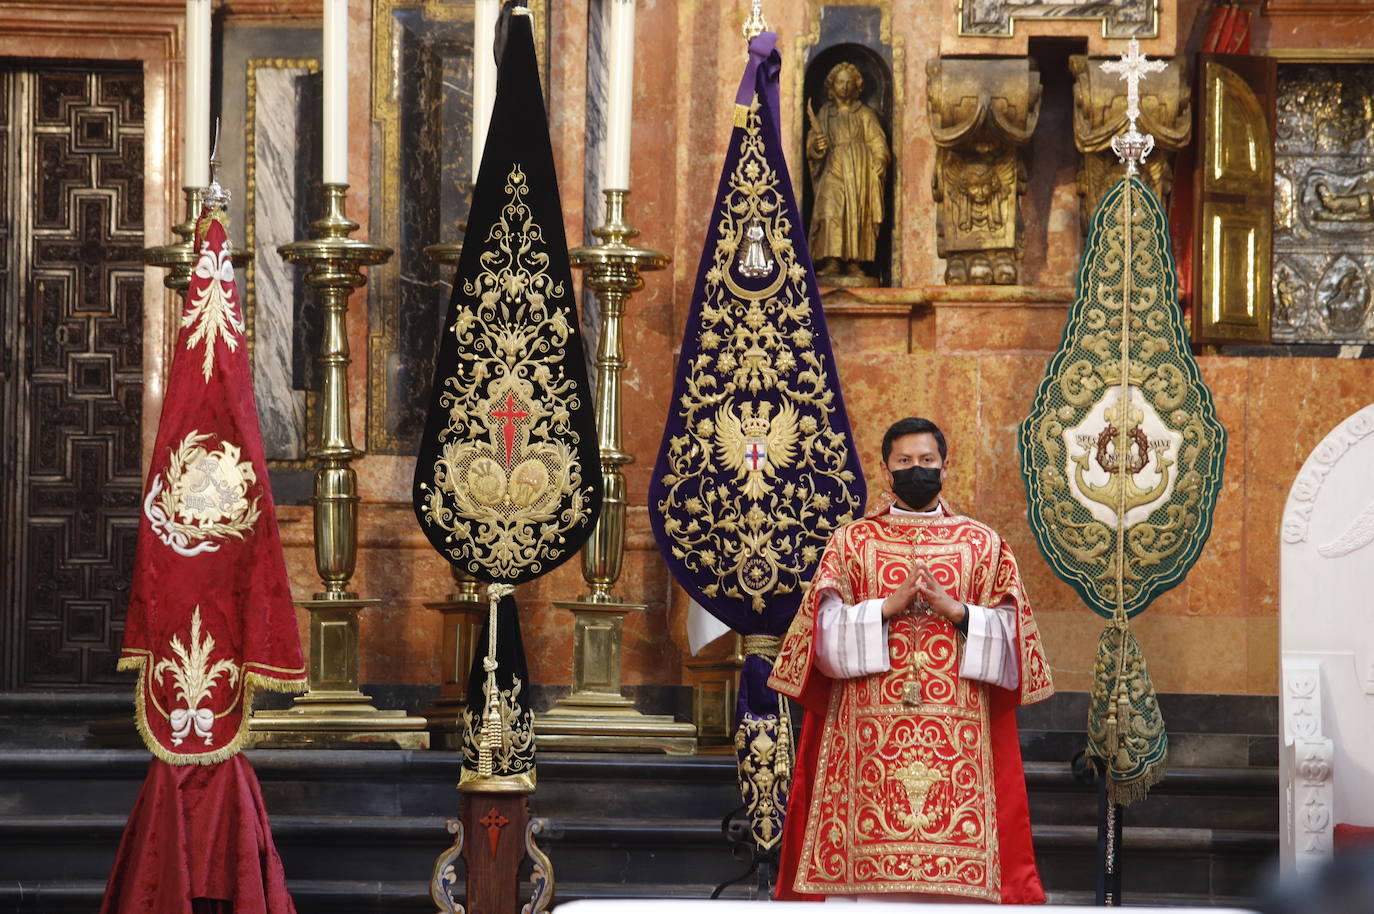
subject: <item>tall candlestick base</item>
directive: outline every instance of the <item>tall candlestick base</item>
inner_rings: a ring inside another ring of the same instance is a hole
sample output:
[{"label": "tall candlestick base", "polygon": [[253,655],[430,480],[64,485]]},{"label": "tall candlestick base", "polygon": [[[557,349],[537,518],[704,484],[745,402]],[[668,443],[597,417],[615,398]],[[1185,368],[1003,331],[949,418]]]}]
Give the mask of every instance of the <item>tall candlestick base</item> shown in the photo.
[{"label": "tall candlestick base", "polygon": [[422,713],[428,722],[431,748],[456,750],[461,749],[464,726],[464,715],[468,706],[467,685],[480,634],[488,612],[488,605],[481,595],[479,581],[452,566],[452,574],[458,588],[444,600],[426,603],[425,607],[443,615],[443,632],[441,662],[441,692]]},{"label": "tall candlestick base", "polygon": [[722,659],[689,660],[685,665],[688,671],[687,677],[693,688],[693,719],[698,729],[699,752],[706,754],[725,754],[734,752],[736,702],[738,693],[737,685],[745,660],[742,636],[734,632],[732,654]]},{"label": "tall candlestick base", "polygon": [[296,698],[288,710],[256,710],[251,720],[247,745],[257,748],[336,748],[360,745],[379,748],[428,749],[430,744],[426,718],[410,716],[404,711],[376,709],[369,696],[359,690],[359,611],[382,602],[375,599],[352,600],[318,599],[297,602],[310,613],[310,647],[308,692]]},{"label": "tall candlestick base", "polygon": [[670,261],[666,254],[630,244],[639,233],[625,223],[625,190],[608,189],[605,224],[593,232],[600,243],[570,250],[571,264],[587,271],[587,286],[597,293],[602,311],[595,364],[598,440],[604,491],[602,512],[582,554],[582,572],[589,591],[578,601],[554,602],[574,614],[573,691],[548,712],[536,716],[535,727],[539,745],[550,748],[619,751],[646,750],[686,755],[696,751],[696,728],[666,715],[643,715],[621,692],[622,624],[627,613],[645,611],[644,604],[622,602],[613,592],[624,562],[626,489],[622,467],[634,461],[622,448],[621,375],[624,364],[622,321],[629,295],[643,287],[642,272],[661,269]]},{"label": "tall candlestick base", "polygon": [[382,263],[391,256],[391,249],[348,237],[359,226],[345,216],[346,184],[325,184],[326,214],[311,225],[316,237],[284,245],[278,250],[288,261],[309,266],[305,282],[318,291],[324,318],[319,363],[322,379],[319,440],[309,454],[317,463],[313,498],[315,559],[324,590],[297,604],[311,612],[309,690],[284,711],[257,711],[250,722],[249,742],[260,747],[320,747],[365,744],[422,750],[430,745],[425,719],[402,711],[377,709],[359,688],[359,612],[381,601],[362,599],[348,587],[356,566],[358,494],[352,460],[362,453],[352,444],[347,379],[350,360],[345,318],[350,294],[366,282],[360,267]]},{"label": "tall candlestick base", "polygon": [[572,692],[557,702],[552,710],[535,716],[536,741],[541,748],[560,750],[620,751],[660,751],[669,754],[693,754],[696,750],[696,728],[692,723],[678,722],[670,715],[649,715],[641,713],[621,691],[622,624],[626,613],[645,611],[645,605],[596,601],[555,601],[554,606],[572,611],[574,619],[573,677]]}]

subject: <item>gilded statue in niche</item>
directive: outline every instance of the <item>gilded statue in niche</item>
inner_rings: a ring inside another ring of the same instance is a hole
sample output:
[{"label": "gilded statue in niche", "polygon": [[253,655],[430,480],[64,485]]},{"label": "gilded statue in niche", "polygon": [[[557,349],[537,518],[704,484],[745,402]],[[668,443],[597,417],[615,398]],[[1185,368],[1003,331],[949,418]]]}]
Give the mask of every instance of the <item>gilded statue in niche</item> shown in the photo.
[{"label": "gilded statue in niche", "polygon": [[932,188],[937,207],[937,253],[946,260],[946,284],[1015,284],[1018,278],[1023,241],[1020,200],[1026,189],[1027,171],[1023,153],[1038,120],[1042,87],[1033,63],[1025,58],[990,60],[938,59],[928,62],[928,104],[932,134],[938,147]]},{"label": "gilded statue in niche", "polygon": [[[1126,130],[1126,85],[1117,74],[1101,70],[1104,61],[1073,54],[1068,61],[1074,80],[1074,140],[1081,157],[1077,178],[1081,232],[1086,235],[1093,211],[1106,192],[1124,175],[1124,167],[1111,149],[1111,139]],[[1191,80],[1183,58],[1167,59],[1164,70],[1147,73],[1141,81],[1139,129],[1155,137],[1155,152],[1140,165],[1139,173],[1168,209],[1173,189],[1173,155],[1191,141],[1192,115]]]},{"label": "gilded statue in niche", "polygon": [[823,282],[838,276],[875,280],[878,238],[885,212],[884,189],[891,152],[876,110],[862,101],[863,76],[855,65],[846,61],[836,64],[825,78],[826,101],[818,111],[809,104],[806,155],[814,193],[809,238],[811,253]]}]

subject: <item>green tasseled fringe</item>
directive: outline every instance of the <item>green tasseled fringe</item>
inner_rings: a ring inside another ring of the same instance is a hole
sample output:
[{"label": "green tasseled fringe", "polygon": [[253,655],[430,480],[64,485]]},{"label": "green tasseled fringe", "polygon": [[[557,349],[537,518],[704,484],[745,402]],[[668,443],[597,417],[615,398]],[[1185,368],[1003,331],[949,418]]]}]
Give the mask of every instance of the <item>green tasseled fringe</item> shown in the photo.
[{"label": "green tasseled fringe", "polygon": [[1106,763],[1109,793],[1113,802],[1128,806],[1143,798],[1166,774],[1168,740],[1155,689],[1147,671],[1143,652],[1130,630],[1112,623],[1102,633],[1094,662],[1088,725],[1088,754]]}]

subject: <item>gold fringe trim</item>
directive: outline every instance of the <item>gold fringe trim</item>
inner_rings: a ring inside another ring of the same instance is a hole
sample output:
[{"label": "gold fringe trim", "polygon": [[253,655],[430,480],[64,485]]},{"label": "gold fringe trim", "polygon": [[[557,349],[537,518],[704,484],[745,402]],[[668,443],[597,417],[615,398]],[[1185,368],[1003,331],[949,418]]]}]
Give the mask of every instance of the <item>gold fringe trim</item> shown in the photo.
[{"label": "gold fringe trim", "polygon": [[[145,699],[148,656],[120,657],[116,664],[117,671],[138,670],[139,676],[135,693],[135,724],[145,745],[154,756],[170,764],[179,766],[191,764],[212,765],[225,761],[240,751],[250,726],[252,698],[256,690],[296,693],[304,691],[308,684],[305,679],[287,679],[250,671],[244,673],[240,700],[242,711],[240,726],[229,742],[209,752],[201,753],[179,753],[168,750],[158,742],[148,727]],[[298,671],[303,676],[306,670],[302,668]]]},{"label": "gold fringe trim", "polygon": [[1168,762],[1167,750],[1158,763],[1148,768],[1144,775],[1128,783],[1124,783],[1112,780],[1108,772],[1107,790],[1109,802],[1127,807],[1145,798],[1151,789],[1160,783],[1167,774]]}]

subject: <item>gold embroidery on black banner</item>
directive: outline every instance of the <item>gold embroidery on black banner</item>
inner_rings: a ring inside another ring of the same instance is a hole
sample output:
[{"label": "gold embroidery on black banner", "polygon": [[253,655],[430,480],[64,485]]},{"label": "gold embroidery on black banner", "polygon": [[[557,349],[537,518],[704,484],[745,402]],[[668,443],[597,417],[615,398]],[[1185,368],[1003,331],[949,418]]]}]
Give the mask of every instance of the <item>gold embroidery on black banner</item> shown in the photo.
[{"label": "gold embroidery on black banner", "polygon": [[441,451],[433,466],[433,484],[423,484],[425,521],[447,531],[444,552],[465,570],[509,578],[540,571],[572,528],[587,522],[586,504],[593,494],[593,485],[584,484],[575,449],[580,439],[571,415],[581,407],[574,382],[562,368],[575,333],[559,303],[570,294],[566,284],[549,275],[550,258],[543,234],[526,201],[529,189],[523,170],[516,163],[506,179],[507,203],[487,234],[479,275],[464,282],[454,322],[447,330],[455,335],[463,355],[453,376],[446,379],[440,402],[449,412],[448,425],[440,434]]}]

